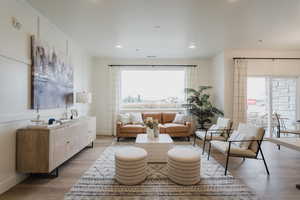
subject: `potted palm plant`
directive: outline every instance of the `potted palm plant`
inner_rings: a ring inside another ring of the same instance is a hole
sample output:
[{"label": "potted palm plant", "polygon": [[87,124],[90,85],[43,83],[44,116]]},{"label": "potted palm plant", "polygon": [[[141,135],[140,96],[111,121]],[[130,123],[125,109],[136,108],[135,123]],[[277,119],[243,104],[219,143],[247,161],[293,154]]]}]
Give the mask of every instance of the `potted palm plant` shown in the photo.
[{"label": "potted palm plant", "polygon": [[187,96],[187,103],[182,105],[185,109],[186,107],[187,113],[195,117],[200,127],[200,128],[204,129],[206,123],[211,123],[213,118],[219,115],[223,116],[223,112],[214,106],[212,104],[210,100],[210,96],[206,91],[212,88],[211,86],[200,86],[198,90],[196,90],[191,88],[187,88],[186,87],[185,92]]}]

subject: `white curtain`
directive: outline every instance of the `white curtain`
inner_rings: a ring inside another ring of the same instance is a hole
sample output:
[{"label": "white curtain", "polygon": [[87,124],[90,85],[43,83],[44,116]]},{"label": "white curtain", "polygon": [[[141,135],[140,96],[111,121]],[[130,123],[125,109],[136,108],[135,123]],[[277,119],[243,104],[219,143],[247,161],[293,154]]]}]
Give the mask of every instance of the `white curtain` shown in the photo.
[{"label": "white curtain", "polygon": [[196,67],[186,67],[184,68],[185,72],[185,88],[191,88],[198,89],[200,81],[199,71],[199,67],[198,66]]},{"label": "white curtain", "polygon": [[112,135],[116,136],[116,125],[120,108],[121,88],[121,71],[120,67],[109,67],[109,90],[108,115],[108,124],[110,124],[111,125]]},{"label": "white curtain", "polygon": [[246,117],[247,111],[247,64],[247,60],[243,59],[235,59],[234,68],[234,88],[233,109],[233,118],[234,126],[237,127],[239,123],[245,123],[247,120],[247,115]]},{"label": "white curtain", "polygon": [[[192,88],[197,90],[200,85],[199,85],[201,80],[200,79],[200,74],[199,66],[195,67],[186,67],[184,68],[185,72],[185,88]],[[188,119],[192,124],[192,131],[193,133],[196,129],[196,121],[194,117],[193,116],[189,116]],[[188,96],[185,94],[186,95],[185,98],[187,99]]]}]

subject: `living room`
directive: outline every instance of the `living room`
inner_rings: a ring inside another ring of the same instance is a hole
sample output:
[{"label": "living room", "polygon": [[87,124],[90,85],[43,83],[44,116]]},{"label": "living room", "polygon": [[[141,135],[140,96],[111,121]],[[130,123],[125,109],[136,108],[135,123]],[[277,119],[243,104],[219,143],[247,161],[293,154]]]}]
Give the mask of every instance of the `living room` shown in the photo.
[{"label": "living room", "polygon": [[0,92],[0,199],[32,200],[39,199],[63,199],[67,200],[90,199],[213,199],[280,199],[289,200],[300,199],[300,176],[297,170],[300,165],[300,118],[299,83],[300,71],[299,14],[300,2],[296,0],[283,1],[279,0],[167,0],[163,1],[117,0],[2,0],[0,10]]}]

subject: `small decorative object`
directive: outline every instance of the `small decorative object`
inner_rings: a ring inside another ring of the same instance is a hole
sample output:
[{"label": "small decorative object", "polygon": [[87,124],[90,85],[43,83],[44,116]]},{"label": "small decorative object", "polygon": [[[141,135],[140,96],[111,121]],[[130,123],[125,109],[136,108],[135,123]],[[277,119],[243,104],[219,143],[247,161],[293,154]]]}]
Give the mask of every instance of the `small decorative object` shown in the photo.
[{"label": "small decorative object", "polygon": [[78,118],[78,111],[75,109],[71,109],[71,119],[75,119]]},{"label": "small decorative object", "polygon": [[197,90],[190,88],[186,88],[185,91],[188,96],[186,104],[183,104],[183,107],[186,108],[187,112],[191,115],[195,116],[199,125],[203,129],[205,124],[207,123],[211,123],[212,118],[213,118],[218,115],[219,115],[223,116],[223,112],[214,106],[213,105],[210,100],[210,95],[206,92],[205,91],[212,88],[211,86],[200,86],[198,90]]},{"label": "small decorative object", "polygon": [[153,120],[153,118],[152,117],[148,117],[145,121],[146,128],[146,132],[149,138],[159,137],[158,136],[158,124],[159,126],[158,120]]},{"label": "small decorative object", "polygon": [[154,137],[159,137],[159,127],[158,126],[154,128]]},{"label": "small decorative object", "polygon": [[55,123],[53,122],[57,121],[53,118],[50,118],[48,121],[48,125],[51,125]]}]

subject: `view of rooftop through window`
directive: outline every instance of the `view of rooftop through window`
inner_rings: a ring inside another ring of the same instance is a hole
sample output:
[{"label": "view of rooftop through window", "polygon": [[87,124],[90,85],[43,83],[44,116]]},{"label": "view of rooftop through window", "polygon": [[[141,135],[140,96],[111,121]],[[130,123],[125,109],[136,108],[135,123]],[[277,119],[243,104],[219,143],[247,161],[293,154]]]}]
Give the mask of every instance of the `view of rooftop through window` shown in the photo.
[{"label": "view of rooftop through window", "polygon": [[122,107],[180,107],[184,100],[184,89],[185,73],[183,69],[178,69],[174,70],[122,70],[121,81],[121,89]]}]

